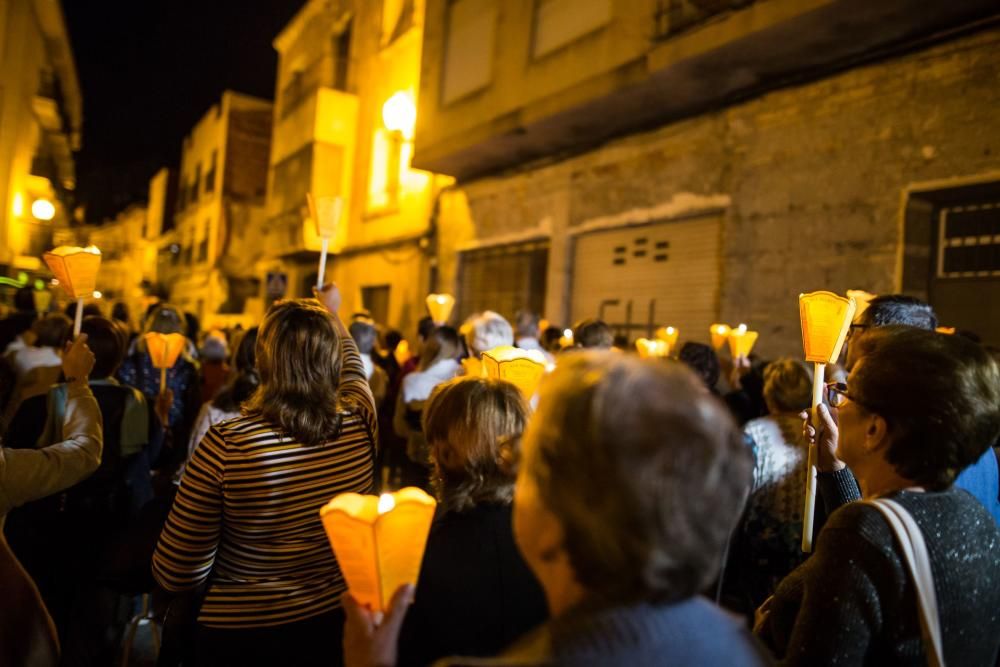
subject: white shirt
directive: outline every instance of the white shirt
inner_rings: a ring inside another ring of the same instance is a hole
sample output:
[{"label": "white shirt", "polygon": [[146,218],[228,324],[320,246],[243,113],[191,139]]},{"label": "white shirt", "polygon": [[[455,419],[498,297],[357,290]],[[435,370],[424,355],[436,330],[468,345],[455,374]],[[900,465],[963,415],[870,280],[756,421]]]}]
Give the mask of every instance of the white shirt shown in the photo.
[{"label": "white shirt", "polygon": [[41,347],[27,346],[17,351],[12,355],[11,360],[18,378],[19,379],[35,368],[44,367],[61,366],[62,362],[60,355],[56,352],[55,348],[49,347]]},{"label": "white shirt", "polygon": [[360,354],[365,373],[366,379],[370,380],[374,371],[374,364],[371,358],[370,354],[364,354]]},{"label": "white shirt", "polygon": [[427,400],[436,386],[457,376],[461,370],[461,365],[453,359],[447,359],[436,362],[425,371],[417,371],[409,373],[403,378],[402,387],[402,396],[405,403]]},{"label": "white shirt", "polygon": [[531,337],[516,338],[515,346],[521,349],[528,350],[536,350],[542,353],[548,363],[554,363],[554,356],[543,348],[537,338]]}]

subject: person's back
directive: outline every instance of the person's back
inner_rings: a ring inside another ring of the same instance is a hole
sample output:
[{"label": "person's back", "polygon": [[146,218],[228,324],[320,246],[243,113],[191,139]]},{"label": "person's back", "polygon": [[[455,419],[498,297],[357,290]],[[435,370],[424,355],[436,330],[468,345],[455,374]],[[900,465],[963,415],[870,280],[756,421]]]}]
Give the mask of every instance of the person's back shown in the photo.
[{"label": "person's back", "polygon": [[[918,610],[912,577],[898,552],[897,539],[879,510],[856,501],[834,511],[818,538],[816,553],[779,586],[770,610],[770,625],[775,634],[767,642],[778,649],[778,657],[788,664],[860,664],[927,665],[918,617]],[[1000,531],[982,506],[962,490],[953,487],[942,492],[902,492],[892,496],[917,520],[928,549],[938,606],[946,665],[994,665],[1000,645],[1000,585]],[[795,622],[803,600],[807,596],[833,601],[801,626]],[[795,626],[796,636],[805,632],[809,639],[784,636],[785,629]]]},{"label": "person's back", "polygon": [[414,602],[404,623],[399,646],[399,665],[427,665],[446,655],[489,656],[500,652],[525,633],[544,622],[548,615],[543,591],[516,549],[511,528],[511,506],[485,503],[463,512],[445,512],[436,518],[429,535]]}]

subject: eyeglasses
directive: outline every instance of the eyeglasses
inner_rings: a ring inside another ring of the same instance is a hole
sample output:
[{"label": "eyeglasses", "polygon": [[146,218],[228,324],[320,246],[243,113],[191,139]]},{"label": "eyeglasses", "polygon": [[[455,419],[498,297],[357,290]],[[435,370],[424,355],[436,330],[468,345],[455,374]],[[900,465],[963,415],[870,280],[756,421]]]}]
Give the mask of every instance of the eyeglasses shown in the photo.
[{"label": "eyeglasses", "polygon": [[870,407],[849,393],[847,384],[844,382],[831,382],[825,384],[826,403],[830,406],[836,408],[840,408],[849,401],[860,406],[868,411],[873,411]]}]

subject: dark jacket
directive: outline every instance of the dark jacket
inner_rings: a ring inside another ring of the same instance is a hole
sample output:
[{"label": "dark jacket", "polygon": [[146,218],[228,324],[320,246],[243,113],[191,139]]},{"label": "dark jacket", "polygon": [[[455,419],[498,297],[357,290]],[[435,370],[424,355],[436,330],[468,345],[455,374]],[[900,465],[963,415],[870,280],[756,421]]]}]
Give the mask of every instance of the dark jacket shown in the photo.
[{"label": "dark jacket", "polygon": [[399,643],[399,665],[426,665],[443,656],[452,655],[483,656],[495,655],[527,631],[540,625],[548,615],[543,591],[516,549],[511,524],[511,509],[510,505],[482,504],[465,512],[443,512],[435,519],[429,535],[414,603],[407,613]]}]

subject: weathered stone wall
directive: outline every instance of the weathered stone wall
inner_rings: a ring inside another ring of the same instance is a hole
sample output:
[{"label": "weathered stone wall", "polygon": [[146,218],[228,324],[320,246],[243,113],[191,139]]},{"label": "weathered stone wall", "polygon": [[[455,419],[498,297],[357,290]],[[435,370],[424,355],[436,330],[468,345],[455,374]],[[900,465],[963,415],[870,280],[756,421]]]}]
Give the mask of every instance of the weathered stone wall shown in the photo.
[{"label": "weathered stone wall", "polygon": [[[464,245],[485,244],[538,232],[552,239],[546,314],[556,320],[567,317],[570,232],[604,220],[622,224],[684,215],[725,201],[720,320],[747,322],[761,333],[759,349],[765,355],[800,352],[796,298],[799,292],[825,288],[837,292],[856,287],[879,293],[899,290],[902,196],[909,184],[997,172],[1000,181],[1000,30],[993,29],[887,61],[868,65],[813,82],[780,90],[728,108],[610,143],[598,150],[516,173],[463,184],[475,240]],[[451,224],[467,229],[470,221],[441,219],[443,237]],[[441,273],[445,287],[452,274]]]}]

